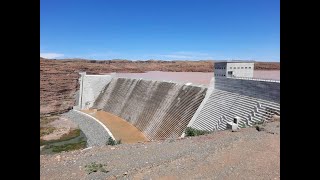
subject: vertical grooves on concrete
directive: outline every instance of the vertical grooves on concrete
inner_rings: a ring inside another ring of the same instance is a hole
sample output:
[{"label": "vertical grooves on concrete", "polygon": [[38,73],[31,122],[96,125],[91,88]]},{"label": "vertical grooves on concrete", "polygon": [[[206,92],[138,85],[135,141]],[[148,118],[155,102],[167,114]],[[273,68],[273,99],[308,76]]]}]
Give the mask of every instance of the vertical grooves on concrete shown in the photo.
[{"label": "vertical grooves on concrete", "polygon": [[120,78],[114,78],[104,90],[94,104],[94,108],[100,108],[107,112],[114,114],[128,121],[144,133],[147,138],[152,139],[162,139],[172,137],[179,137],[185,129],[190,120],[202,101],[206,92],[206,88],[195,86],[187,86],[183,84],[179,84],[168,82]]}]

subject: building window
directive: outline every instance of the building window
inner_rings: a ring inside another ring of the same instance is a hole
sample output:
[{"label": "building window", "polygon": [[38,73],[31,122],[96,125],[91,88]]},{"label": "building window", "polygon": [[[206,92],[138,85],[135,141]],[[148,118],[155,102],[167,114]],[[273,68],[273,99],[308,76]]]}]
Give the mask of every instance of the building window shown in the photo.
[{"label": "building window", "polygon": [[229,68],[232,69],[232,67]]},{"label": "building window", "polygon": [[238,70],[240,67],[237,67]]},{"label": "building window", "polygon": [[236,67],[235,67],[232,69],[236,69]]},{"label": "building window", "polygon": [[247,67],[244,68],[247,69]]},{"label": "building window", "polygon": [[243,69],[243,67],[240,68]]},{"label": "building window", "polygon": [[248,68],[251,69],[251,67]]}]

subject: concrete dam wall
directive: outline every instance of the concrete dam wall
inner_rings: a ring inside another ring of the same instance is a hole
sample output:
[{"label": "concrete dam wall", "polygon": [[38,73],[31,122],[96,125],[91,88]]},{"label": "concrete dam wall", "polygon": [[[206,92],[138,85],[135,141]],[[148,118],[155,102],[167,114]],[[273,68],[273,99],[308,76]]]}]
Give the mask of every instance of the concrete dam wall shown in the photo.
[{"label": "concrete dam wall", "polygon": [[188,127],[192,127],[197,129],[213,131],[216,130],[225,130],[227,122],[231,122],[235,116],[241,117],[241,120],[239,124],[242,127],[251,126],[258,122],[271,119],[272,115],[276,113],[280,113],[280,81],[266,81],[243,79],[235,79],[231,78],[215,77],[212,80],[205,98],[201,105],[188,125]]},{"label": "concrete dam wall", "polygon": [[259,122],[271,119],[274,114],[280,114],[280,81],[275,81],[233,78],[217,77],[212,78],[211,82],[209,87],[191,85],[179,83],[162,81],[124,78],[116,78],[112,75],[86,75],[83,73],[79,81],[80,85],[78,104],[74,109],[88,109],[90,108],[99,109],[117,116],[125,120],[133,125],[138,129],[150,140],[174,138],[182,136],[186,127],[191,127],[202,130],[214,131],[227,129],[227,123],[233,121],[233,118],[237,116],[241,118],[239,123],[240,127],[251,126]]},{"label": "concrete dam wall", "polygon": [[280,81],[255,80],[247,79],[224,78],[222,77],[215,77],[214,88],[215,89],[226,91],[256,98],[277,103],[280,103]]},{"label": "concrete dam wall", "polygon": [[79,92],[76,92],[76,106],[73,108],[78,110],[83,109],[87,109],[91,108],[94,102],[101,92],[101,91],[105,86],[105,85],[109,83],[113,77],[113,75],[88,75],[87,76],[85,72],[81,72],[80,75],[79,81],[80,87]]},{"label": "concrete dam wall", "polygon": [[93,104],[92,108],[100,109],[118,116],[126,120],[132,124],[145,134],[146,137],[150,139],[161,139],[173,137],[174,138],[181,136],[196,111],[204,98],[206,93],[207,88],[199,86],[194,86],[170,82],[135,79],[121,78],[113,78],[103,89]]}]

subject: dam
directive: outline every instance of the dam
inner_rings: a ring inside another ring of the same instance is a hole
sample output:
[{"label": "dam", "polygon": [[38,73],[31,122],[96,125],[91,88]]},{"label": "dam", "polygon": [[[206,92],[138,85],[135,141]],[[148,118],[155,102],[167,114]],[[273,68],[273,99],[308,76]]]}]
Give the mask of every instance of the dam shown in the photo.
[{"label": "dam", "polygon": [[[232,121],[234,117],[240,117],[239,127],[241,128],[255,125],[257,123],[270,120],[274,114],[280,115],[280,81],[275,80],[255,79],[251,77],[253,73],[253,64],[247,63],[221,63],[219,66],[218,62],[209,86],[201,85],[194,85],[191,83],[183,83],[168,81],[150,80],[134,78],[127,78],[115,77],[115,74],[105,75],[88,75],[84,72],[79,74],[81,75],[79,80],[80,88],[76,100],[75,110],[80,110],[84,111],[92,110],[104,112],[121,119],[128,123],[141,132],[146,139],[151,140],[158,140],[162,139],[183,137],[185,129],[189,127],[201,130],[214,131],[223,130],[227,130],[227,123]],[[111,137],[113,130],[110,128]],[[125,131],[125,129],[119,130],[117,131]]]}]

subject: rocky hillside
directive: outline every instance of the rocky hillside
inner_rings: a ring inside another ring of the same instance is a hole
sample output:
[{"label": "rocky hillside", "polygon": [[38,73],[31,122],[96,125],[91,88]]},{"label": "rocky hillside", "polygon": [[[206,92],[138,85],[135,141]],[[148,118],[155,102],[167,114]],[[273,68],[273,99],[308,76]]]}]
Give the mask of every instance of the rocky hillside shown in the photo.
[{"label": "rocky hillside", "polygon": [[[40,56],[40,115],[58,114],[67,111],[72,108],[75,102],[74,97],[75,93],[79,87],[77,83],[79,76],[78,72],[85,71],[89,74],[94,74],[116,72],[126,72],[139,73],[147,71],[159,71],[182,72],[213,72],[214,65],[214,61],[160,61],[156,60],[140,61],[116,60],[99,61],[93,60],[74,59],[54,60],[42,58]],[[257,62],[254,69],[263,70],[280,70],[280,63],[269,63]]]}]

